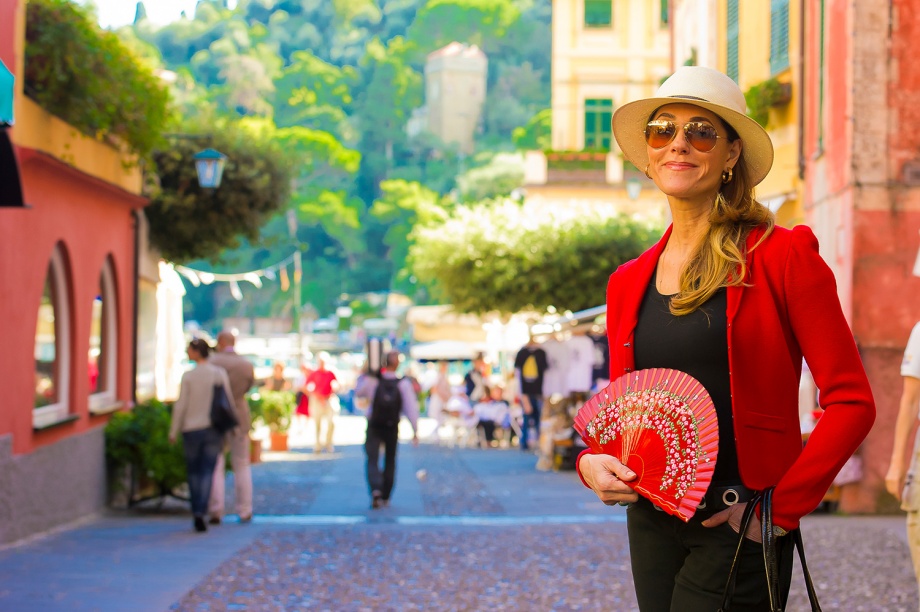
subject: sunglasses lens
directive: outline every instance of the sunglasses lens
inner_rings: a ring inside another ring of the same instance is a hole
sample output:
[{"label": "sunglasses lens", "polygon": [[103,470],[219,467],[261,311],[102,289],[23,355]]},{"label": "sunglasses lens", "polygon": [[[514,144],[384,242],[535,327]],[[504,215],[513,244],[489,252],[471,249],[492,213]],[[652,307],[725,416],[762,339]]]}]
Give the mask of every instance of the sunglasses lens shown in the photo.
[{"label": "sunglasses lens", "polygon": [[645,132],[647,144],[653,148],[658,149],[662,148],[668,144],[674,137],[676,133],[676,125],[670,121],[655,120],[648,123]]},{"label": "sunglasses lens", "polygon": [[696,149],[701,152],[708,152],[714,148],[718,138],[718,134],[713,126],[705,123],[695,122],[685,124],[684,129],[688,142]]}]

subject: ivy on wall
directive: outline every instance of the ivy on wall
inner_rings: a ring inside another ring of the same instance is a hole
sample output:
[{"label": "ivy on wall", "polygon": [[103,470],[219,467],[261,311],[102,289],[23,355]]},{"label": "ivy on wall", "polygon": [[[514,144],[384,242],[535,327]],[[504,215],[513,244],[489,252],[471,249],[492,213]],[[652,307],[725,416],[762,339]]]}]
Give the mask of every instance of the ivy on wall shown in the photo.
[{"label": "ivy on wall", "polygon": [[769,121],[769,108],[788,104],[791,99],[791,84],[781,82],[776,78],[772,78],[753,86],[744,93],[748,111],[748,115],[763,127],[766,127]]},{"label": "ivy on wall", "polygon": [[29,0],[26,9],[26,36],[24,82],[25,92],[42,107],[87,135],[113,144],[121,142],[133,153],[146,159],[157,143],[170,116],[169,94],[165,84],[124,45],[114,33],[101,30],[84,9],[67,0]]}]

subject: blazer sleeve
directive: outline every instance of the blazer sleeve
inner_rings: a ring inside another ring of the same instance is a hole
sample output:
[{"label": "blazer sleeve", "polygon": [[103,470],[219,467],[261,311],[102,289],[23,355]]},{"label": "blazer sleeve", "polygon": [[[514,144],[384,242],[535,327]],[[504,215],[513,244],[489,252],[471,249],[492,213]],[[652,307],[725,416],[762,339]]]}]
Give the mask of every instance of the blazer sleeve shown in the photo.
[{"label": "blazer sleeve", "polygon": [[183,425],[184,419],[188,406],[188,399],[190,391],[190,382],[186,372],[182,377],[180,384],[180,391],[179,396],[172,408],[170,428],[170,436],[177,437],[180,432]]},{"label": "blazer sleeve", "polygon": [[777,484],[774,496],[774,521],[785,529],[795,528],[801,517],[816,508],[844,463],[854,453],[870,430],[875,418],[875,407],[869,383],[851,330],[842,311],[833,273],[819,253],[817,240],[808,226],[797,226],[793,231],[784,272],[787,315],[791,330],[813,375],[819,394],[819,404],[825,410],[805,445],[803,451]]}]

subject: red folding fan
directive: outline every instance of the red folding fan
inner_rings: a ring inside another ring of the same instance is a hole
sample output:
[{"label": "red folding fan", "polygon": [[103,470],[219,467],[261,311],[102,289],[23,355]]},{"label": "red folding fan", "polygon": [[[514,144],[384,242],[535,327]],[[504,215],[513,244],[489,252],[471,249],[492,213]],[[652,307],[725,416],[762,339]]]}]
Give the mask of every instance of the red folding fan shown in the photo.
[{"label": "red folding fan", "polygon": [[613,455],[636,473],[638,478],[628,484],[663,510],[687,522],[693,516],[711,481],[718,451],[718,423],[714,406],[707,390],[693,377],[677,370],[657,368],[636,371],[621,376],[588,400],[579,410],[575,418],[575,428],[594,453]]}]

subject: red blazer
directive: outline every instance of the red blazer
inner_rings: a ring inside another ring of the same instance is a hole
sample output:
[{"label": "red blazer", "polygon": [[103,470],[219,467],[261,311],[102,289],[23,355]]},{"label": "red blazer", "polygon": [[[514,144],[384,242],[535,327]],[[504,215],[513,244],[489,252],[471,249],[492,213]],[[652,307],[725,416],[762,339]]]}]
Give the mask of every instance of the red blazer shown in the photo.
[{"label": "red blazer", "polygon": [[[774,522],[787,530],[797,526],[801,517],[816,508],[844,463],[858,447],[875,421],[875,407],[870,388],[851,330],[842,312],[832,271],[819,254],[816,237],[808,226],[798,226],[791,230],[778,227],[756,249],[750,249],[763,234],[763,228],[750,232],[745,285],[727,288],[727,331],[734,426],[740,474],[745,486],[757,490],[774,485]],[[660,241],[638,258],[620,266],[610,278],[607,293],[607,333],[610,347],[611,381],[635,368],[633,336],[643,296],[671,231],[670,226]],[[825,411],[803,450],[798,409],[798,392],[803,355],[819,390],[819,403]]]}]

